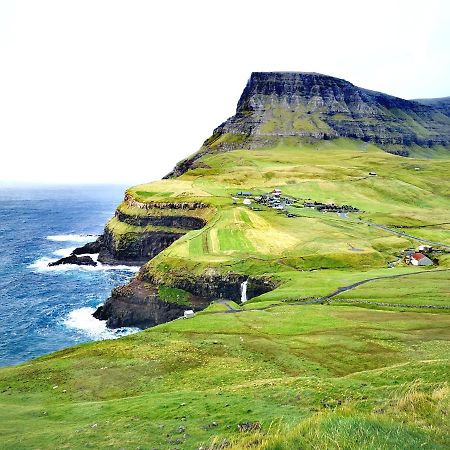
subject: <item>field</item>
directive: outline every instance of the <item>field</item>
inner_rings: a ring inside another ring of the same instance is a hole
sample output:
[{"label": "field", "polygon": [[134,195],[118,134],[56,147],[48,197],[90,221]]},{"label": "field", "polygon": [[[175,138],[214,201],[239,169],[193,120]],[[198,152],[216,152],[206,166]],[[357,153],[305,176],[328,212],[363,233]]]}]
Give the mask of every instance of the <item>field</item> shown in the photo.
[{"label": "field", "polygon": [[[201,443],[210,444],[216,435],[221,439],[238,439],[237,448],[243,448],[242,439],[262,439],[261,433],[237,433],[237,424],[245,422],[260,422],[263,432],[290,429],[292,434],[307,421],[317,425],[318,438],[331,440],[326,448],[338,448],[338,444],[345,444],[351,429],[360,430],[363,448],[389,448],[401,441],[408,448],[444,448],[450,444],[445,416],[448,405],[448,363],[450,315],[390,312],[348,307],[313,305],[298,306],[294,305],[232,314],[216,312],[206,313],[189,320],[180,320],[119,340],[78,346],[0,373],[1,400],[0,421],[3,448],[35,448],[38,441],[40,448],[197,448]],[[382,435],[368,433],[372,428]]]},{"label": "field", "polygon": [[[444,449],[450,447],[449,413],[450,289],[449,183],[450,159],[436,148],[437,158],[427,158],[425,152],[416,151],[416,158],[404,158],[386,153],[373,145],[344,139],[294,145],[287,139],[273,149],[239,150],[205,155],[183,176],[129,188],[126,194],[136,202],[120,204],[120,212],[134,216],[167,214],[158,204],[201,203],[203,207],[168,210],[167,215],[189,215],[209,221],[204,228],[190,231],[149,262],[140,273],[160,280],[159,293],[169,302],[189,302],[185,292],[175,287],[177,279],[200,277],[204,274],[234,274],[272,279],[277,287],[241,305],[225,300],[215,302],[191,319],[180,319],[124,338],[77,346],[13,367],[0,370],[0,449],[66,449],[89,448],[152,449]],[[295,218],[260,204],[243,205],[242,199],[232,200],[238,191],[248,191],[257,196],[278,188],[296,202],[288,208]],[[436,243],[435,264],[430,267],[406,266],[401,257],[403,250],[417,248],[422,238]],[[108,225],[117,238],[149,231],[179,231],[162,227],[129,226],[115,218]],[[303,201],[311,199],[319,202],[351,205],[360,211],[342,215],[303,207]]]}]

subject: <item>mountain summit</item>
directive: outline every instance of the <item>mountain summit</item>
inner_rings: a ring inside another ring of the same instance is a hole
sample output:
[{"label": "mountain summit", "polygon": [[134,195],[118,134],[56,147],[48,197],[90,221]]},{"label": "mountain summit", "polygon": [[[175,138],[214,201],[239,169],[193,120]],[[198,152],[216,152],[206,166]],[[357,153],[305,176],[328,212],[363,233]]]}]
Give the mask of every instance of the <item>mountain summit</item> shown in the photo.
[{"label": "mountain summit", "polygon": [[431,147],[441,145],[446,146],[450,145],[450,112],[435,101],[411,101],[358,87],[345,80],[317,73],[295,72],[253,72],[237,104],[236,114],[217,127],[210,138],[206,140],[201,150],[191,159],[182,163],[171,175],[176,175],[201,155],[216,150],[231,150],[239,148],[250,148],[269,147],[277,145],[281,139],[299,140],[305,138],[322,140],[344,137],[375,143],[390,153],[408,156],[411,146]]}]

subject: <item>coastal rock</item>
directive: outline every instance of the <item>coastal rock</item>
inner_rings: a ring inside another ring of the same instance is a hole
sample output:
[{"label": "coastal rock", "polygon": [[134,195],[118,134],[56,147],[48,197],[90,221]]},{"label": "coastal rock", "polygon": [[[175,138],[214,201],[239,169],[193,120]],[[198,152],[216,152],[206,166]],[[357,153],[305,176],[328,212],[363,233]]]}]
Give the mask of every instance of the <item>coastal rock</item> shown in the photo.
[{"label": "coastal rock", "polygon": [[48,264],[49,267],[68,264],[80,265],[81,266],[97,266],[97,262],[93,260],[90,256],[78,256],[73,254],[67,257],[64,257],[54,262],[52,262]]},{"label": "coastal rock", "polygon": [[135,279],[128,284],[114,289],[104,305],[100,306],[94,313],[94,317],[100,320],[106,320],[108,328],[114,328],[131,326],[142,328],[146,328],[170,321],[183,316],[184,311],[189,309],[200,310],[205,308],[208,304],[207,302],[193,298],[192,303],[188,305],[165,301],[161,299],[158,293],[158,288],[147,283],[141,280]]},{"label": "coastal rock", "polygon": [[103,244],[102,236],[100,236],[96,241],[92,242],[90,242],[84,245],[73,250],[71,254],[74,255],[92,254],[96,254],[99,253]]},{"label": "coastal rock", "polygon": [[145,277],[141,272],[138,277],[126,285],[115,288],[105,304],[99,307],[93,316],[98,319],[107,321],[107,326],[113,328],[131,326],[146,328],[170,321],[183,316],[184,311],[191,309],[198,311],[204,309],[214,300],[223,298],[239,302],[241,297],[241,285],[246,279],[248,283],[247,294],[248,299],[274,289],[275,285],[271,280],[263,278],[250,278],[237,274],[215,275],[207,274],[195,277],[181,277],[174,280],[172,286],[189,294],[189,304],[182,304],[172,301],[164,301],[160,296],[157,281],[151,277]]},{"label": "coastal rock", "polygon": [[112,231],[106,228],[102,240],[102,244],[98,260],[105,264],[141,265],[151,259],[185,234],[183,231],[179,233],[162,231],[134,233],[130,233],[124,236],[117,237]]}]

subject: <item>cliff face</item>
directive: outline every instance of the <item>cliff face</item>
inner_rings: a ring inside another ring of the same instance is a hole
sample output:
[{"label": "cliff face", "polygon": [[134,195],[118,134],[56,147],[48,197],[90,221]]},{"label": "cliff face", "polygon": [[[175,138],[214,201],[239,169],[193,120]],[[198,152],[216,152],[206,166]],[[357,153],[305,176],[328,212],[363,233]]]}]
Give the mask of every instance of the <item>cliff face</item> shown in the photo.
[{"label": "cliff face", "polygon": [[450,112],[447,102],[440,103],[439,99],[411,101],[358,87],[345,80],[315,73],[289,72],[254,72],[251,76],[242,94],[237,106],[236,114],[215,129],[212,136],[206,140],[201,150],[193,157],[180,163],[167,177],[180,175],[190,168],[195,161],[204,153],[242,148],[254,148],[274,146],[283,138],[331,139],[341,137],[353,138],[381,145],[386,151],[408,156],[408,147],[415,145],[427,147],[438,145],[450,146]]},{"label": "cliff face", "polygon": [[425,105],[357,87],[345,80],[313,73],[253,73],[238,103],[236,114],[215,130],[214,134],[237,133],[253,136],[252,146],[263,143],[271,137],[288,136],[308,136],[320,139],[339,137],[355,138],[380,144],[425,145],[446,145],[450,143],[449,120],[439,116],[438,111],[431,106]]},{"label": "cliff face", "polygon": [[131,326],[146,328],[170,321],[183,316],[183,311],[191,309],[197,312],[207,307],[213,299],[227,299],[239,302],[241,298],[241,282],[248,280],[247,295],[248,299],[272,290],[275,286],[270,280],[262,278],[246,277],[242,275],[234,274],[221,275],[215,274],[206,274],[194,277],[184,276],[172,281],[171,289],[183,294],[182,299],[172,298],[170,302],[161,294],[159,281],[149,276],[144,271],[128,284],[114,289],[104,305],[100,306],[94,314],[96,318],[107,321],[107,326],[113,328]]}]

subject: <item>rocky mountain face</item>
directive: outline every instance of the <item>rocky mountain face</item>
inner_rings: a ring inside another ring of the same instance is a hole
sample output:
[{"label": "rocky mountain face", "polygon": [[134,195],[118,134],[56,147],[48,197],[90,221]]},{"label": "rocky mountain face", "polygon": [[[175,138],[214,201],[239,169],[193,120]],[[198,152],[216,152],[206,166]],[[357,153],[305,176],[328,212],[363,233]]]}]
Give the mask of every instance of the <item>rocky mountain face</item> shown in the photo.
[{"label": "rocky mountain face", "polygon": [[439,99],[411,101],[358,87],[345,80],[315,73],[291,72],[254,72],[251,76],[237,105],[236,114],[220,125],[206,141],[200,151],[190,159],[181,162],[168,177],[177,176],[184,172],[204,153],[242,148],[253,148],[274,146],[283,138],[331,139],[341,137],[353,138],[377,144],[389,152],[407,156],[409,146],[414,145],[428,147],[439,145],[450,146],[450,109],[448,99]]}]

